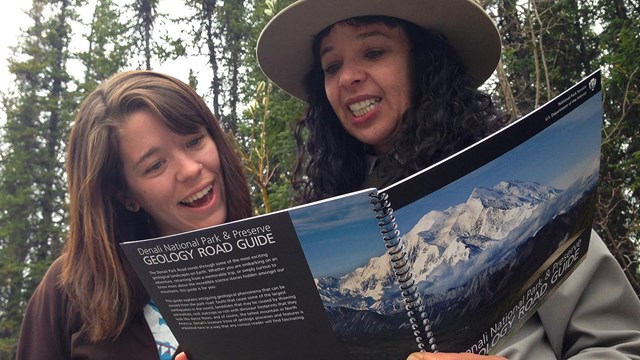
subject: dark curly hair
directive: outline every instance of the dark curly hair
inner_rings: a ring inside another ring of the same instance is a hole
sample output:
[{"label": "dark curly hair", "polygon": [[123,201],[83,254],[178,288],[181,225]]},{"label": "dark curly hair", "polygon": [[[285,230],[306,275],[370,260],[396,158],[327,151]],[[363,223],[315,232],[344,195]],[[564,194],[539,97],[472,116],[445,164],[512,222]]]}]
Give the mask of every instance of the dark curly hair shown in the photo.
[{"label": "dark curly hair", "polygon": [[[489,96],[481,92],[473,85],[473,81],[445,38],[440,34],[399,19],[380,16],[369,16],[349,19],[346,24],[359,25],[381,22],[391,27],[400,26],[405,32],[411,44],[411,72],[416,80],[413,84],[411,107],[405,112],[393,148],[394,156],[403,167],[403,176],[407,176],[432,164],[479,140],[503,126],[508,120],[508,115],[497,109]],[[353,191],[360,188],[367,174],[365,156],[369,148],[345,131],[327,99],[324,87],[324,76],[320,62],[319,49],[321,41],[331,31],[329,27],[316,35],[313,43],[314,63],[304,80],[309,104],[305,116],[295,124],[294,133],[297,145],[297,157],[293,173],[293,184],[297,194],[297,201],[304,203]]]}]

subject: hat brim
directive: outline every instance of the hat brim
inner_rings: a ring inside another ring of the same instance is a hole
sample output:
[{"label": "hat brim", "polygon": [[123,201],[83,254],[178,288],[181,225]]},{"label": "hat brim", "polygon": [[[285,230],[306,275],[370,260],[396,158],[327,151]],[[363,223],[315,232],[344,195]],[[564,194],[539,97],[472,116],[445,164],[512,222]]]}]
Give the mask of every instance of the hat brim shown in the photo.
[{"label": "hat brim", "polygon": [[304,101],[308,100],[303,85],[303,79],[313,63],[312,54],[312,44],[314,36],[325,28],[335,23],[352,17],[378,15],[394,17],[414,23],[424,28],[438,31],[447,37],[450,44],[479,87],[494,71],[500,58],[501,44],[499,32],[490,17],[474,2],[467,0],[301,0],[290,5],[277,14],[264,28],[257,43],[257,56],[259,64],[264,74],[278,86],[290,94]]}]

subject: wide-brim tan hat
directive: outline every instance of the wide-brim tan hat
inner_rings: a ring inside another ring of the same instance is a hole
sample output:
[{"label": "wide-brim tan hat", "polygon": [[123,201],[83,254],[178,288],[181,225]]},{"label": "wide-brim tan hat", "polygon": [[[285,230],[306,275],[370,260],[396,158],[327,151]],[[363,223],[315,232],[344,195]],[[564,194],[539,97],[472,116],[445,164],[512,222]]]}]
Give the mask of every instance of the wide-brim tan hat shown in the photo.
[{"label": "wide-brim tan hat", "polygon": [[300,0],[286,7],[271,20],[262,31],[257,44],[257,57],[260,66],[265,75],[286,92],[304,101],[308,100],[303,85],[303,79],[313,63],[312,44],[314,36],[327,27],[339,21],[358,16],[383,15],[403,19],[427,29],[436,30],[445,36],[478,86],[485,82],[495,69],[500,58],[501,42],[499,33],[493,21],[480,6],[469,0]]}]

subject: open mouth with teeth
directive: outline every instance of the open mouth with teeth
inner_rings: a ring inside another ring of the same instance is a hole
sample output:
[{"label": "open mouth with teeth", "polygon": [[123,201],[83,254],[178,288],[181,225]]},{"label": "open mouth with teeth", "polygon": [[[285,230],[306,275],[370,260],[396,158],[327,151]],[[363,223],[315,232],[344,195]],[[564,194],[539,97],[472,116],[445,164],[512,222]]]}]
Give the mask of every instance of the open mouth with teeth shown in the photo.
[{"label": "open mouth with teeth", "polygon": [[184,206],[196,208],[196,207],[200,207],[210,202],[213,196],[213,191],[212,193],[213,186],[209,185],[203,190],[180,202],[180,204]]},{"label": "open mouth with teeth", "polygon": [[379,97],[375,99],[368,99],[349,105],[349,108],[353,114],[357,117],[363,116],[372,110],[378,105],[381,100]]}]

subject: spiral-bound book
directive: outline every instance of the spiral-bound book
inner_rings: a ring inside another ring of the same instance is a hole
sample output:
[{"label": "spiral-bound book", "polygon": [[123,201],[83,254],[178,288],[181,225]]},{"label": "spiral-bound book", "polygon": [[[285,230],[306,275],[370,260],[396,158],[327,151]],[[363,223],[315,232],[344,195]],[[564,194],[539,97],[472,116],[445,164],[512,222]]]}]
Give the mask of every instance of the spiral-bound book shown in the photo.
[{"label": "spiral-bound book", "polygon": [[589,246],[599,169],[602,118],[600,72],[595,72],[540,108],[472,146],[424,170],[385,189],[367,189],[313,203],[221,225],[165,237],[127,242],[120,244],[164,318],[190,360],[283,359],[400,359],[417,350],[495,353],[579,265]]}]

